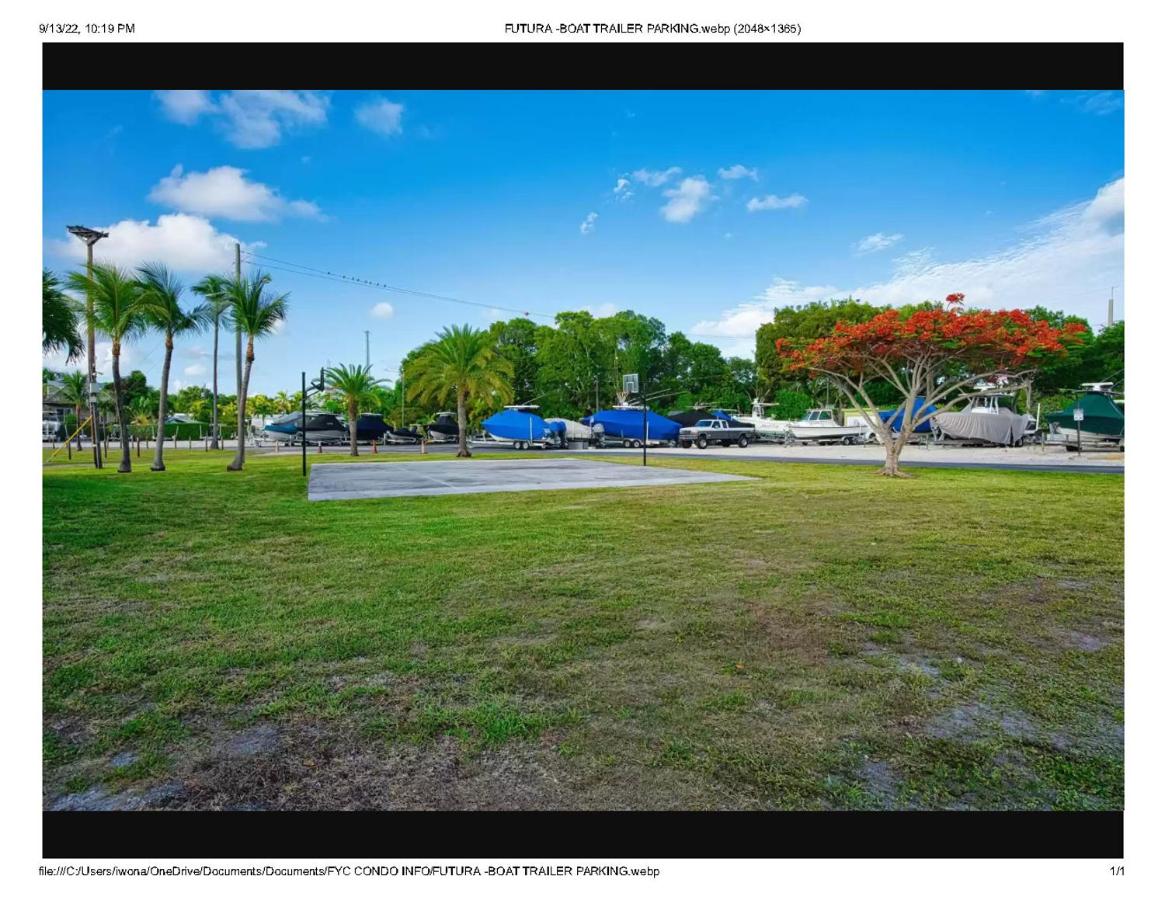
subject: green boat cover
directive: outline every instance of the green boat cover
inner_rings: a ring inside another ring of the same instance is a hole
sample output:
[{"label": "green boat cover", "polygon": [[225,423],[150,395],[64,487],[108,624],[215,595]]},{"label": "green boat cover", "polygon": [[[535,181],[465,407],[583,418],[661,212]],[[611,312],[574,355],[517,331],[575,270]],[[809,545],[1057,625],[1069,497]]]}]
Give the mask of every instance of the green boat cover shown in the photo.
[{"label": "green boat cover", "polygon": [[1124,425],[1124,413],[1108,394],[1097,392],[1088,392],[1080,395],[1074,403],[1060,411],[1047,416],[1048,422],[1056,424],[1065,431],[1075,430],[1074,410],[1079,407],[1084,410],[1084,418],[1080,425],[1081,429],[1090,433],[1117,436],[1123,435]]}]

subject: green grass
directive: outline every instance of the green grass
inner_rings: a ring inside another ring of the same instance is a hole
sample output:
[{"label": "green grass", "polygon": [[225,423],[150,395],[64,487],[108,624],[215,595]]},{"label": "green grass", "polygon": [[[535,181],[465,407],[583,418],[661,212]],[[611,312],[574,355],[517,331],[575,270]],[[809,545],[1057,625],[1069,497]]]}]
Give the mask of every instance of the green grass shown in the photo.
[{"label": "green grass", "polygon": [[[756,481],[675,487],[465,495],[308,504],[294,454],[253,457],[242,474],[225,472],[226,454],[167,450],[167,473],[150,473],[145,456],[130,476],[55,461],[44,472],[44,755],[46,803],[85,784],[132,792],[169,779],[186,785],[187,806],[214,805],[263,783],[262,806],[381,805],[393,777],[420,785],[405,805],[757,808],[1121,808],[1123,803],[1123,477],[1053,473],[923,470],[912,480],[886,480],[866,468],[669,458],[652,463],[751,475]],[[276,729],[279,750],[233,759],[229,742],[261,725]],[[130,765],[110,766],[118,753],[133,755]],[[354,798],[354,772],[368,782]]]}]

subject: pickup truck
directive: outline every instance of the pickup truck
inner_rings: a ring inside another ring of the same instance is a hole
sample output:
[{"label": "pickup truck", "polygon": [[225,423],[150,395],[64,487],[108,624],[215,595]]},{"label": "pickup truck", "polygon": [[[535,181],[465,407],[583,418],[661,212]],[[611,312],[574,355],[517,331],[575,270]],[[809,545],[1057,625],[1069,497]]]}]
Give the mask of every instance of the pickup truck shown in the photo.
[{"label": "pickup truck", "polygon": [[694,444],[702,450],[714,441],[724,446],[729,446],[734,443],[743,448],[747,447],[755,438],[755,429],[751,426],[743,427],[735,426],[722,419],[711,418],[698,421],[694,426],[681,428],[679,432],[680,447],[689,448]]}]

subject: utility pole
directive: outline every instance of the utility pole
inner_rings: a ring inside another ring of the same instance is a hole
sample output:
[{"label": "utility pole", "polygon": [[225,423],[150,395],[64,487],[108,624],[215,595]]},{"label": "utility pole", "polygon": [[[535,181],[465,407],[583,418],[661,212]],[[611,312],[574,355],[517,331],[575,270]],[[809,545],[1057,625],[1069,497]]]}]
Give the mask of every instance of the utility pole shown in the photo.
[{"label": "utility pole", "polygon": [[1108,303],[1106,327],[1111,327],[1114,322],[1114,297],[1115,287],[1110,287],[1110,297]]},{"label": "utility pole", "polygon": [[[103,468],[98,433],[96,386],[95,336],[94,321],[94,303],[91,289],[87,289],[86,294],[87,367],[91,439],[93,444],[94,466],[98,469]],[[92,281],[93,273],[93,247],[100,239],[108,237],[108,233],[99,231],[82,226],[67,226],[67,231],[86,243],[87,253],[87,276]]]},{"label": "utility pole", "polygon": [[369,329],[364,331],[365,336],[366,352],[366,368],[371,369],[370,356],[370,342],[369,344],[370,334]]}]

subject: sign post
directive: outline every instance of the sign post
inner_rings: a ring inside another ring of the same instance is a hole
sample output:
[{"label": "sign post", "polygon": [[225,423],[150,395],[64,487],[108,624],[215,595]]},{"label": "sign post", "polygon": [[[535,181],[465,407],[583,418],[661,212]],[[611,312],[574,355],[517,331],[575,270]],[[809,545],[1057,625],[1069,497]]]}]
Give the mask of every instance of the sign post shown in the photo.
[{"label": "sign post", "polygon": [[639,376],[637,372],[623,375],[623,386],[625,394],[638,394],[642,405],[643,413],[642,448],[642,465],[647,466],[647,447],[649,434],[647,400],[645,390],[640,391]]},{"label": "sign post", "polygon": [[1077,449],[1078,453],[1082,453],[1081,424],[1084,418],[1084,411],[1078,404],[1073,411],[1073,417],[1076,429],[1077,437]]}]

